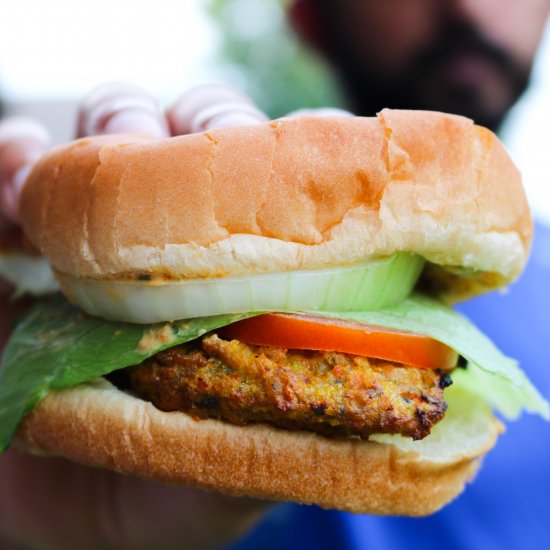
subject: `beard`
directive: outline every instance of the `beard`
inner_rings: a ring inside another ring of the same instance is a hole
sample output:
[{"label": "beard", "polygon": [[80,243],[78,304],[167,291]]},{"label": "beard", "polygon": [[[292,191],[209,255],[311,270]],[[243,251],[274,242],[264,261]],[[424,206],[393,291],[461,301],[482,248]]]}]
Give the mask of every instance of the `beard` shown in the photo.
[{"label": "beard", "polygon": [[334,36],[331,57],[347,94],[353,110],[359,115],[372,116],[383,108],[438,110],[463,115],[495,131],[499,128],[507,112],[525,91],[529,84],[531,67],[520,66],[506,51],[492,43],[471,26],[452,24],[446,29],[441,38],[422,51],[416,53],[400,70],[390,74],[354,54],[358,49],[349,44],[345,36]]}]

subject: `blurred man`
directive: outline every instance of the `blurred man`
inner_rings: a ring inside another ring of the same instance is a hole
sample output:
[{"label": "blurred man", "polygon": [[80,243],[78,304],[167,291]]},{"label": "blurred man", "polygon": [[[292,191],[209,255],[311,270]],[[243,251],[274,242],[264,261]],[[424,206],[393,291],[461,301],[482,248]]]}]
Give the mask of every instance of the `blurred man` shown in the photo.
[{"label": "blurred man", "polygon": [[292,4],[291,17],[294,26],[304,40],[325,55],[340,77],[353,109],[357,114],[372,115],[384,107],[438,110],[463,114],[494,130],[498,128],[505,114],[527,88],[532,65],[550,7],[550,0],[297,0]]},{"label": "blurred man", "polygon": [[[373,115],[384,107],[442,110],[462,114],[496,130],[511,107],[527,87],[534,57],[550,7],[550,0],[295,0],[290,7],[291,20],[298,33],[332,63],[349,95],[351,108],[360,115]],[[360,516],[295,506],[279,507],[260,528],[237,549],[241,550],[315,549],[376,550],[422,550],[428,548],[462,550],[534,550],[550,548],[550,524],[547,516],[550,481],[550,423],[526,414],[520,420],[507,424],[507,431],[489,454],[475,482],[456,500],[437,514],[424,519]],[[508,355],[516,358],[547,399],[550,395],[550,372],[545,344],[550,335],[550,228],[538,224],[530,262],[523,276],[504,296],[493,292],[459,307]]]}]

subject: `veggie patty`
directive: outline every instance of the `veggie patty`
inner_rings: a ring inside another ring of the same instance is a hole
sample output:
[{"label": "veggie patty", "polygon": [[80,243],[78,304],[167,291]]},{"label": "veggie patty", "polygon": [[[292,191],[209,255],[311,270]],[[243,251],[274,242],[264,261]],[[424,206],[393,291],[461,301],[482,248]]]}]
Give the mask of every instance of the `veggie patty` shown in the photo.
[{"label": "veggie patty", "polygon": [[286,429],[311,431],[330,436],[358,436],[365,440],[373,433],[397,433],[420,440],[428,435],[432,426],[443,418],[447,406],[443,397],[443,389],[451,383],[449,376],[439,371],[407,367],[381,360],[333,352],[296,350],[250,345],[234,340],[224,340],[213,334],[200,339],[162,351],[139,365],[126,370],[131,390],[163,411],[183,411],[197,418],[216,418],[240,425],[256,422],[263,422]]}]

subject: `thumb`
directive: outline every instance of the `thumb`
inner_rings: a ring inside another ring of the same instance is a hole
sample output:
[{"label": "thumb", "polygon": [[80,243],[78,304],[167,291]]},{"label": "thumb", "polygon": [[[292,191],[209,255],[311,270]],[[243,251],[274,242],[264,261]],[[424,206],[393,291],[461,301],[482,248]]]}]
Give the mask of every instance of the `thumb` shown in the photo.
[{"label": "thumb", "polygon": [[35,546],[63,549],[82,548],[150,549],[211,548],[228,542],[249,530],[271,504],[244,498],[236,498],[191,488],[170,486],[120,475],[114,472],[87,467],[56,458],[35,457],[11,451],[0,457],[0,535],[17,542]]},{"label": "thumb", "polygon": [[25,117],[11,117],[0,122],[0,211],[12,221],[18,222],[18,204],[20,192],[27,176],[36,160],[46,152],[50,143],[50,137],[46,128],[36,121]]}]

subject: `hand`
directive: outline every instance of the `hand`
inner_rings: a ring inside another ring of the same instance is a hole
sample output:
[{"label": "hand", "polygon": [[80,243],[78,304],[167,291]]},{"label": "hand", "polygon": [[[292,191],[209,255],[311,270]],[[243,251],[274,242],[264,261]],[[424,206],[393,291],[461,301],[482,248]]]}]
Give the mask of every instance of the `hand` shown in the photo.
[{"label": "hand", "polygon": [[[59,458],[41,458],[11,451],[0,456],[0,547],[8,548],[7,540],[29,547],[126,549],[212,548],[227,542],[250,529],[271,504],[244,498],[235,498],[190,488],[168,486],[83,466]],[[153,99],[136,86],[117,84],[99,87],[84,102],[78,118],[77,136],[119,132],[144,132],[161,138],[236,124],[252,124],[268,120],[247,97],[224,86],[202,86],[183,94],[164,117]],[[0,237],[14,230],[18,221],[18,195],[32,164],[48,149],[49,138],[46,130],[28,119],[11,119],[0,124]],[[5,284],[0,290],[0,353],[13,321],[24,305],[8,303],[9,289]]]},{"label": "hand", "polygon": [[[21,231],[17,224],[17,201],[20,189],[33,163],[48,149],[50,140],[47,130],[35,121],[22,117],[16,117],[0,122],[0,249],[16,244],[21,236]],[[9,298],[13,292],[13,288],[0,278],[0,353],[7,339],[12,326],[16,318],[27,304],[28,300],[12,302]]]}]

